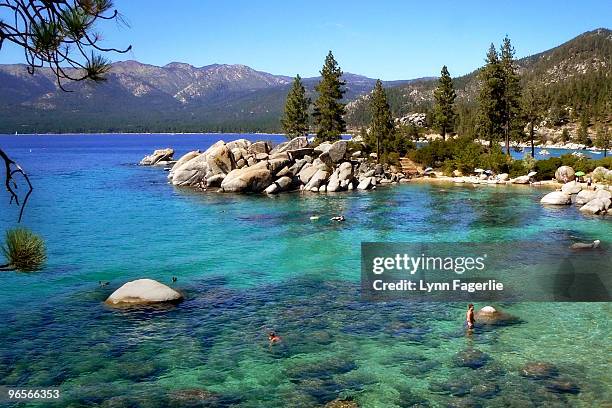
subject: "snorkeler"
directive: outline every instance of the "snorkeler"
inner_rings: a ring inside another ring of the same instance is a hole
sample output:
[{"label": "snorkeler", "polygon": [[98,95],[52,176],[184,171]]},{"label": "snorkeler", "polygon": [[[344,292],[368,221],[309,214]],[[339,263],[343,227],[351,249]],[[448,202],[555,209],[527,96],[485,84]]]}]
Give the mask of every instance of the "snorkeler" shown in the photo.
[{"label": "snorkeler", "polygon": [[340,222],[345,221],[345,217],[342,215],[338,216],[335,216],[330,219],[332,221],[336,221]]},{"label": "snorkeler", "polygon": [[475,320],[474,313],[474,305],[470,303],[468,306],[468,309],[466,313],[466,321],[468,330],[472,330],[474,327]]}]

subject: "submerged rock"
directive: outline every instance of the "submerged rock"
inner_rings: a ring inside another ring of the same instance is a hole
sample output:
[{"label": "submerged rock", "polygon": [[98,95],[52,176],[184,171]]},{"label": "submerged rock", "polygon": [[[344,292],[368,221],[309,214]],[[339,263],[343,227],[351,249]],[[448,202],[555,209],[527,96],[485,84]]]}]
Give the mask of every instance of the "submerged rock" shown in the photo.
[{"label": "submerged rock", "polygon": [[556,378],[546,382],[545,385],[548,390],[555,393],[559,393],[563,394],[567,393],[572,394],[577,394],[581,392],[579,385],[575,382],[569,379],[560,378]]},{"label": "submerged rock", "polygon": [[169,287],[161,283],[151,279],[140,279],[128,282],[115,291],[107,298],[106,303],[111,305],[134,304],[147,304],[154,303],[175,302],[180,300],[184,297],[180,293]]},{"label": "submerged rock", "polygon": [[549,379],[557,376],[559,372],[558,371],[557,367],[552,364],[545,362],[531,362],[524,365],[520,370],[520,374],[525,377],[533,379]]},{"label": "submerged rock", "polygon": [[324,408],[359,408],[359,406],[355,401],[348,399],[350,400],[342,399],[337,399],[335,400],[330,402],[324,405]]},{"label": "submerged rock", "polygon": [[489,361],[490,357],[485,353],[479,350],[471,348],[469,348],[459,352],[455,355],[454,360],[455,364],[460,367],[468,367],[474,369],[479,368],[483,366]]},{"label": "submerged rock", "polygon": [[479,384],[474,385],[470,390],[470,394],[476,397],[483,398],[492,398],[500,392],[500,388],[497,384],[490,382],[484,382]]}]

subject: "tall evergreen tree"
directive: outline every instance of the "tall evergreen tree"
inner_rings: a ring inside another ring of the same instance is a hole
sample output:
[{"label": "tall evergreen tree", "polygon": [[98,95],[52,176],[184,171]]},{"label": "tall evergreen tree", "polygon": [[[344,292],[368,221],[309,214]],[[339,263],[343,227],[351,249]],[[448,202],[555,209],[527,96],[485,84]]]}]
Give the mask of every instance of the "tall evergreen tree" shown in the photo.
[{"label": "tall evergreen tree", "polygon": [[284,130],[288,138],[290,138],[307,135],[309,130],[308,121],[308,107],[311,101],[306,96],[306,92],[299,75],[297,75],[294,80],[292,87],[289,92],[286,101],[284,115],[281,121]]},{"label": "tall evergreen tree", "polygon": [[453,87],[452,79],[446,66],[442,66],[441,75],[438,82],[438,86],[434,92],[435,105],[434,106],[433,121],[434,125],[438,130],[442,136],[443,140],[445,140],[446,134],[454,130],[455,117],[454,102],[456,98],[456,93]]},{"label": "tall evergreen tree", "polygon": [[366,141],[369,146],[376,148],[377,155],[377,159],[380,160],[382,151],[386,151],[388,146],[392,142],[392,138],[394,130],[394,124],[390,108],[388,103],[386,94],[381,81],[377,80],[374,90],[371,97],[370,108],[372,115],[370,126],[370,132]]},{"label": "tall evergreen tree", "polygon": [[317,139],[320,141],[334,141],[340,139],[342,133],[346,131],[346,124],[343,116],[345,112],[345,106],[341,101],[345,92],[344,87],[345,83],[341,78],[343,74],[334,57],[330,50],[320,73],[322,78],[318,85],[314,88],[318,93],[318,97],[314,105],[314,117],[317,128]]},{"label": "tall evergreen tree", "polygon": [[516,139],[522,128],[520,120],[520,100],[521,96],[520,79],[516,69],[514,57],[515,51],[511,44],[510,39],[506,36],[503,41],[500,53],[500,62],[503,78],[502,109],[502,113],[501,117],[504,135],[506,155],[510,155],[510,141],[513,137]]},{"label": "tall evergreen tree", "polygon": [[612,142],[610,134],[607,127],[600,124],[598,127],[596,135],[595,146],[599,148],[604,150],[604,157],[607,157],[607,152],[611,147]]},{"label": "tall evergreen tree", "polygon": [[580,122],[577,133],[577,138],[576,142],[585,145],[591,145],[590,140],[588,134],[589,116],[585,109],[582,113],[580,117]]},{"label": "tall evergreen tree", "polygon": [[524,120],[528,123],[529,129],[529,138],[531,146],[531,153],[532,157],[535,157],[534,135],[535,133],[534,128],[537,122],[541,121],[542,117],[540,92],[539,92],[534,85],[530,85],[525,90],[522,96],[522,112]]},{"label": "tall evergreen tree", "polygon": [[493,143],[501,139],[504,135],[502,114],[503,110],[504,76],[502,67],[495,46],[491,43],[486,59],[486,64],[481,70],[479,74],[479,78],[481,82],[481,88],[478,97],[478,109],[477,130],[479,138],[489,141],[489,146],[492,147]]}]

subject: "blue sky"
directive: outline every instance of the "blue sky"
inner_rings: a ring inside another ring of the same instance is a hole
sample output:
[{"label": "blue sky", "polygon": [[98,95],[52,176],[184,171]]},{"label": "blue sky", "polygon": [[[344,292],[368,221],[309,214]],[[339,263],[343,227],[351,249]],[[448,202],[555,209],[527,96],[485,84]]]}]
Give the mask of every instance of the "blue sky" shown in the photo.
[{"label": "blue sky", "polygon": [[[126,55],[110,55],[112,60],[133,59],[156,65],[179,61],[199,66],[215,63],[238,63],[275,74],[317,76],[327,51],[332,49],[343,70],[385,80],[404,79],[436,75],[445,63],[453,76],[465,74],[480,66],[490,42],[499,44],[506,33],[510,36],[520,58],[558,45],[585,31],[601,27],[612,28],[612,1],[603,0],[565,1],[345,1],[216,1],[194,0],[167,1],[155,0],[116,0],[115,5],[129,23],[130,27],[122,27],[112,22],[99,25],[106,45],[120,46],[132,44],[134,50]],[[0,63],[23,62],[21,51],[6,45],[0,52]]]}]

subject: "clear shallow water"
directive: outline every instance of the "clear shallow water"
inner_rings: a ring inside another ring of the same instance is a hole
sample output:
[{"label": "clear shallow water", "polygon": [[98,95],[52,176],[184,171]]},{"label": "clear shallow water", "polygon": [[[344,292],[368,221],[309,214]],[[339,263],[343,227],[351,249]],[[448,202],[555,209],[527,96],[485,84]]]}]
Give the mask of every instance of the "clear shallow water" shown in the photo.
[{"label": "clear shallow water", "polygon": [[[567,245],[573,240],[611,239],[611,221],[581,216],[575,208],[552,209],[539,206],[542,190],[486,186],[404,185],[370,192],[321,195],[286,194],[274,197],[205,194],[169,187],[162,170],[133,165],[155,148],[171,146],[180,154],[237,135],[119,135],[115,136],[0,136],[0,145],[27,169],[36,188],[23,222],[47,239],[49,260],[46,270],[34,274],[4,273],[0,276],[4,289],[0,301],[0,385],[61,386],[65,398],[54,406],[267,406],[319,406],[338,397],[352,397],[365,407],[424,406],[538,406],[600,406],[610,401],[611,307],[607,304],[520,303],[502,307],[523,319],[522,324],[479,332],[467,339],[462,329],[464,304],[362,303],[358,295],[360,241],[489,242],[523,240],[545,242]],[[101,302],[125,281],[146,276],[169,284],[172,276],[180,278],[175,286],[186,293],[186,300],[176,307],[112,310]],[[552,362],[564,376],[580,384],[580,394],[552,394],[542,383],[518,376],[521,365],[533,361]],[[454,354],[473,347],[490,355],[489,363],[477,370],[454,365]],[[0,230],[15,225],[16,213],[3,190],[0,194]],[[270,349],[264,334],[274,328],[284,339],[283,345]],[[476,384],[485,384],[497,392],[485,399],[467,391]],[[341,212],[347,216],[345,224],[328,223],[327,217]],[[282,140],[279,136],[251,135],[250,139]],[[98,288],[98,280],[111,280],[109,287]],[[318,222],[308,221],[312,214],[322,215]]]}]

